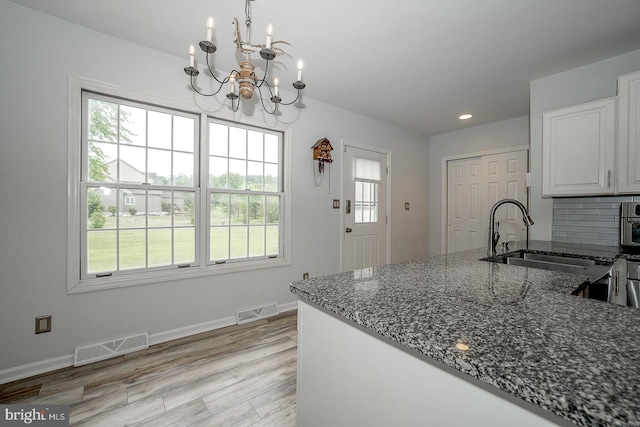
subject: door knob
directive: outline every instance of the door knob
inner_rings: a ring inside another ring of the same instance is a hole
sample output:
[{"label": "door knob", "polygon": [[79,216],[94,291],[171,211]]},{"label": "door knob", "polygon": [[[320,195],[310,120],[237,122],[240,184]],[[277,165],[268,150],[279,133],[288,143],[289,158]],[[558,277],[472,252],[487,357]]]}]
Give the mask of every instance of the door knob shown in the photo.
[{"label": "door knob", "polygon": [[346,233],[351,233],[352,231],[352,229],[350,228],[346,228]]}]

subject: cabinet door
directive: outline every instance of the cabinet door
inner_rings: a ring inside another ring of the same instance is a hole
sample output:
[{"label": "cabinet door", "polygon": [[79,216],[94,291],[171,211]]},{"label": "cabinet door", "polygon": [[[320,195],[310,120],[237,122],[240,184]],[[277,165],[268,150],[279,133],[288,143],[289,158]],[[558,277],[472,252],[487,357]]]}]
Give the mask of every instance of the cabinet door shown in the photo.
[{"label": "cabinet door", "polygon": [[620,193],[640,193],[640,71],[632,74],[619,77],[618,82],[618,111],[619,117],[618,140],[618,189]]},{"label": "cabinet door", "polygon": [[615,97],[603,100],[557,110],[543,114],[543,196],[601,195],[614,193],[614,182],[615,134],[616,130],[615,119]]}]

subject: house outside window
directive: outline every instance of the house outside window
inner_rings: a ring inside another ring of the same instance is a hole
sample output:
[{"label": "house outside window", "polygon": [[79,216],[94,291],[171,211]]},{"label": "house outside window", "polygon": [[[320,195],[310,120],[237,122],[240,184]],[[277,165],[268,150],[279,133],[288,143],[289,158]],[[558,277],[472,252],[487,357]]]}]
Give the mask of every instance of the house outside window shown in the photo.
[{"label": "house outside window", "polygon": [[284,132],[226,121],[158,102],[147,102],[117,88],[72,78],[72,91],[81,99],[70,103],[70,112],[77,110],[81,120],[76,121],[70,116],[70,133],[80,137],[77,143],[70,137],[70,160],[77,168],[70,168],[70,188],[76,188],[69,200],[70,209],[69,292],[77,292],[289,264],[285,254],[287,244],[284,219],[286,211],[284,169]]}]

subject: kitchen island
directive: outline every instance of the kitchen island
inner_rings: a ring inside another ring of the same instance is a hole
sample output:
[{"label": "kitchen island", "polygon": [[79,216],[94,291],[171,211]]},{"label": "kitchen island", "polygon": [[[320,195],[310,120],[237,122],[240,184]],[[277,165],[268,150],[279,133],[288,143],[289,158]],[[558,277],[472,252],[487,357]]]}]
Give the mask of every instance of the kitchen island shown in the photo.
[{"label": "kitchen island", "polygon": [[[291,283],[291,291],[299,297],[299,364],[297,417],[300,425],[512,425],[640,426],[640,310],[571,295],[588,279],[584,276],[480,261],[485,250],[472,250],[423,260],[354,271]],[[599,251],[555,251],[606,260],[617,256]],[[531,248],[551,252],[543,242]]]}]

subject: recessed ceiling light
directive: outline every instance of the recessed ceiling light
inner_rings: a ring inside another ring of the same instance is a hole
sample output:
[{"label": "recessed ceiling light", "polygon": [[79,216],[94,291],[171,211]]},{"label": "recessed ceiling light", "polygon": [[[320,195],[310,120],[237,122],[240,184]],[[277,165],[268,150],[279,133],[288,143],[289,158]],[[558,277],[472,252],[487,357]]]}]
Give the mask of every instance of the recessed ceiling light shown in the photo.
[{"label": "recessed ceiling light", "polygon": [[461,120],[467,120],[473,117],[471,114],[462,114],[464,115],[460,115],[459,118]]}]

